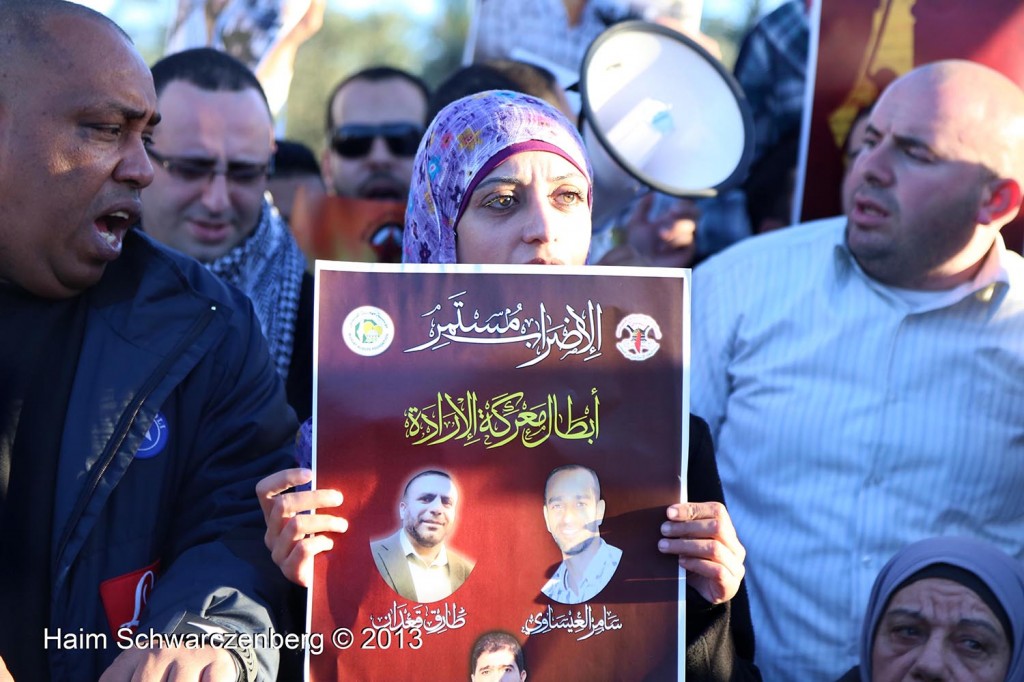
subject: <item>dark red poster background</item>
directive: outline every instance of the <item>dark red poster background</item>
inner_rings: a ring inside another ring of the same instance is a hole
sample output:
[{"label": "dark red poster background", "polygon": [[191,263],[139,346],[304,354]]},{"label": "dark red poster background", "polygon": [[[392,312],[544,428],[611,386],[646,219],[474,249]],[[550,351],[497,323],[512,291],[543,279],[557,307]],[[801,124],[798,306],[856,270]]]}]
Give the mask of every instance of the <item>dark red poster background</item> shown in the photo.
[{"label": "dark red poster background", "polygon": [[[843,171],[841,143],[853,112],[870,102],[891,80],[917,65],[948,58],[970,59],[999,70],[1024,87],[1024,5],[1015,0],[821,0],[821,21],[801,219],[805,221],[841,214],[840,187]],[[1020,253],[1024,236],[1024,217],[1019,217],[1001,230],[1008,247]]]},{"label": "dark red poster background", "polygon": [[[680,586],[676,561],[656,551],[665,507],[679,499],[687,432],[682,371],[688,321],[682,276],[615,276],[616,269],[588,268],[586,274],[554,274],[555,268],[495,268],[498,272],[401,272],[379,265],[376,272],[318,271],[319,313],[316,455],[317,486],[339,488],[346,497],[340,511],[351,527],[316,564],[311,631],[325,634],[325,653],[311,658],[312,680],[468,680],[470,648],[480,634],[497,628],[514,634],[524,645],[530,680],[675,679],[678,661]],[[387,586],[374,566],[368,544],[397,530],[399,498],[408,476],[427,467],[450,471],[460,490],[458,515],[447,545],[477,561],[466,583],[445,601],[421,605],[405,600]],[[607,507],[601,537],[624,552],[611,583],[589,603],[571,606],[554,603],[539,591],[562,558],[544,524],[543,482],[554,466],[579,462],[597,470]],[[532,407],[556,395],[558,413],[565,417],[567,397],[573,400],[573,418],[589,407],[593,434],[582,439],[552,436],[532,448],[519,438],[495,449],[457,437],[440,444],[414,446],[406,434],[405,409],[436,404],[439,393],[456,397],[474,393],[481,408],[487,398],[521,390]],[[430,321],[442,326],[455,320],[454,294],[467,327],[478,310],[481,327],[492,313],[523,306],[519,319],[539,318],[542,304],[550,317],[548,337],[564,342],[534,366],[515,368],[539,355],[524,342],[495,344],[453,343],[430,350],[402,352],[430,341]],[[357,355],[344,343],[342,326],[348,313],[359,306],[377,306],[394,321],[394,340],[386,352],[369,358]],[[643,361],[627,360],[616,348],[616,327],[626,315],[650,315],[662,331],[658,353]],[[581,325],[566,312],[569,305],[579,314],[600,305],[600,333],[580,333]],[[543,633],[524,634],[528,618],[542,614],[564,625]],[[399,631],[412,618],[438,631],[422,635],[422,647],[413,649],[416,638]],[[331,643],[333,629],[350,628],[355,642],[341,651]],[[372,624],[395,624],[384,647]],[[563,330],[549,331],[568,320]]]}]

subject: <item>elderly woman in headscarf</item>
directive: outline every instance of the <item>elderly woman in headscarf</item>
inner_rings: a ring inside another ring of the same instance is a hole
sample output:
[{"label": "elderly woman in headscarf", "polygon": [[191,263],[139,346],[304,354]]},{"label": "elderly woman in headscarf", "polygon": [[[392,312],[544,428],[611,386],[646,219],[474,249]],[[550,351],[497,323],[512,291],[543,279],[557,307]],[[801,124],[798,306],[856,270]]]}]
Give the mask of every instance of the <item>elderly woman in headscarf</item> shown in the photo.
[{"label": "elderly woman in headscarf", "polygon": [[[582,140],[573,125],[552,106],[534,97],[509,91],[492,90],[465,97],[443,108],[428,127],[416,156],[404,231],[404,261],[420,263],[529,264],[585,264],[591,237],[592,173]],[[671,505],[661,529],[660,552],[676,555],[681,566],[688,570],[686,673],[691,680],[761,680],[753,662],[753,637],[746,594],[742,584],[745,554],[726,511],[707,424],[691,416],[688,488],[693,502]],[[291,469],[266,478],[256,487],[268,526],[265,542],[285,576],[302,586],[312,584],[313,556],[334,546],[327,534],[347,531],[347,521],[331,514],[299,513],[341,505],[342,493],[332,490],[285,492],[312,479],[309,469]],[[305,442],[300,443],[300,462],[308,462],[311,446],[307,421]]]},{"label": "elderly woman in headscarf", "polygon": [[973,538],[939,537],[918,541],[902,549],[885,565],[874,583],[860,636],[860,665],[843,676],[839,682],[888,682],[898,680],[941,680],[983,682],[1021,682],[1024,678],[1024,564],[989,543]]}]

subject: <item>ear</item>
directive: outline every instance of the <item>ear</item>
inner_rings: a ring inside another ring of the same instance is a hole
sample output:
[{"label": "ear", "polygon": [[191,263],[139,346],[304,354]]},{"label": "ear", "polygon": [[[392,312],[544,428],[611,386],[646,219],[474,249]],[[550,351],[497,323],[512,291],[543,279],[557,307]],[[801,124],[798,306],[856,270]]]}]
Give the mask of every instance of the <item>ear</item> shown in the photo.
[{"label": "ear", "polygon": [[330,149],[328,145],[322,150],[320,158],[321,176],[326,190],[328,194],[333,195],[335,194],[334,185],[331,171],[330,154]]},{"label": "ear", "polygon": [[605,501],[601,498],[596,504],[595,510],[596,512],[596,522],[599,527],[603,521],[604,516],[605,512]]},{"label": "ear", "polygon": [[552,532],[551,526],[548,517],[548,512],[545,504],[543,507],[543,513],[545,521],[546,529],[547,527],[548,532]]},{"label": "ear", "polygon": [[1005,178],[991,180],[983,189],[982,202],[979,208],[978,217],[978,223],[984,225],[995,225],[999,227],[1013,219],[1017,214],[1020,208],[1022,200],[1022,188],[1016,180]]}]

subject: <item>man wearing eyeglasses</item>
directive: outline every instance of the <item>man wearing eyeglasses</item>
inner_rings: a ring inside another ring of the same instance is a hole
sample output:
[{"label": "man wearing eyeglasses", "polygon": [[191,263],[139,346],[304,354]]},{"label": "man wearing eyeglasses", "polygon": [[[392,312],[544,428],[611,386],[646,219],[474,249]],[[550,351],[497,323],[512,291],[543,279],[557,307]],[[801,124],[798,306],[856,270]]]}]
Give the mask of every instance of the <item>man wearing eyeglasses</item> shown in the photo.
[{"label": "man wearing eyeglasses", "polygon": [[420,79],[404,71],[390,67],[378,66],[362,70],[348,77],[336,86],[328,102],[326,124],[328,143],[322,158],[323,174],[329,189],[339,197],[406,201],[411,178],[413,158],[425,128],[428,90]]},{"label": "man wearing eyeglasses", "polygon": [[154,183],[142,193],[143,229],[154,238],[204,263],[208,269],[242,290],[252,301],[278,371],[285,383],[288,400],[301,420],[312,414],[312,280],[305,272],[305,259],[286,225],[264,196],[274,151],[273,124],[267,101],[256,77],[243,63],[224,53],[207,47],[171,54],[151,67],[163,124],[153,135],[146,151],[154,168]]}]

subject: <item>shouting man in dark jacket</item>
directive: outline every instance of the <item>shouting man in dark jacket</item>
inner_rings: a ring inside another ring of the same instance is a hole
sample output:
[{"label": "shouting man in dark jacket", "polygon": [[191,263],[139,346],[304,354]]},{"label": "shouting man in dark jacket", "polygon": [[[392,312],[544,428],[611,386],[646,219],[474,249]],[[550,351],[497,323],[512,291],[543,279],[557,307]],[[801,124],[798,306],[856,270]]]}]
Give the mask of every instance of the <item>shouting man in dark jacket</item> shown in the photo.
[{"label": "shouting man in dark jacket", "polygon": [[[192,260],[169,252],[131,229],[140,217],[140,191],[154,179],[145,146],[159,118],[150,70],[118,26],[88,8],[56,0],[3,0],[0,8],[0,346],[0,679],[111,680],[143,679],[196,680],[274,679],[277,658],[270,632],[285,583],[262,546],[262,517],[252,493],[256,480],[286,466],[295,421],[249,301]],[[171,634],[193,636],[179,641],[196,647],[167,646]]]}]

